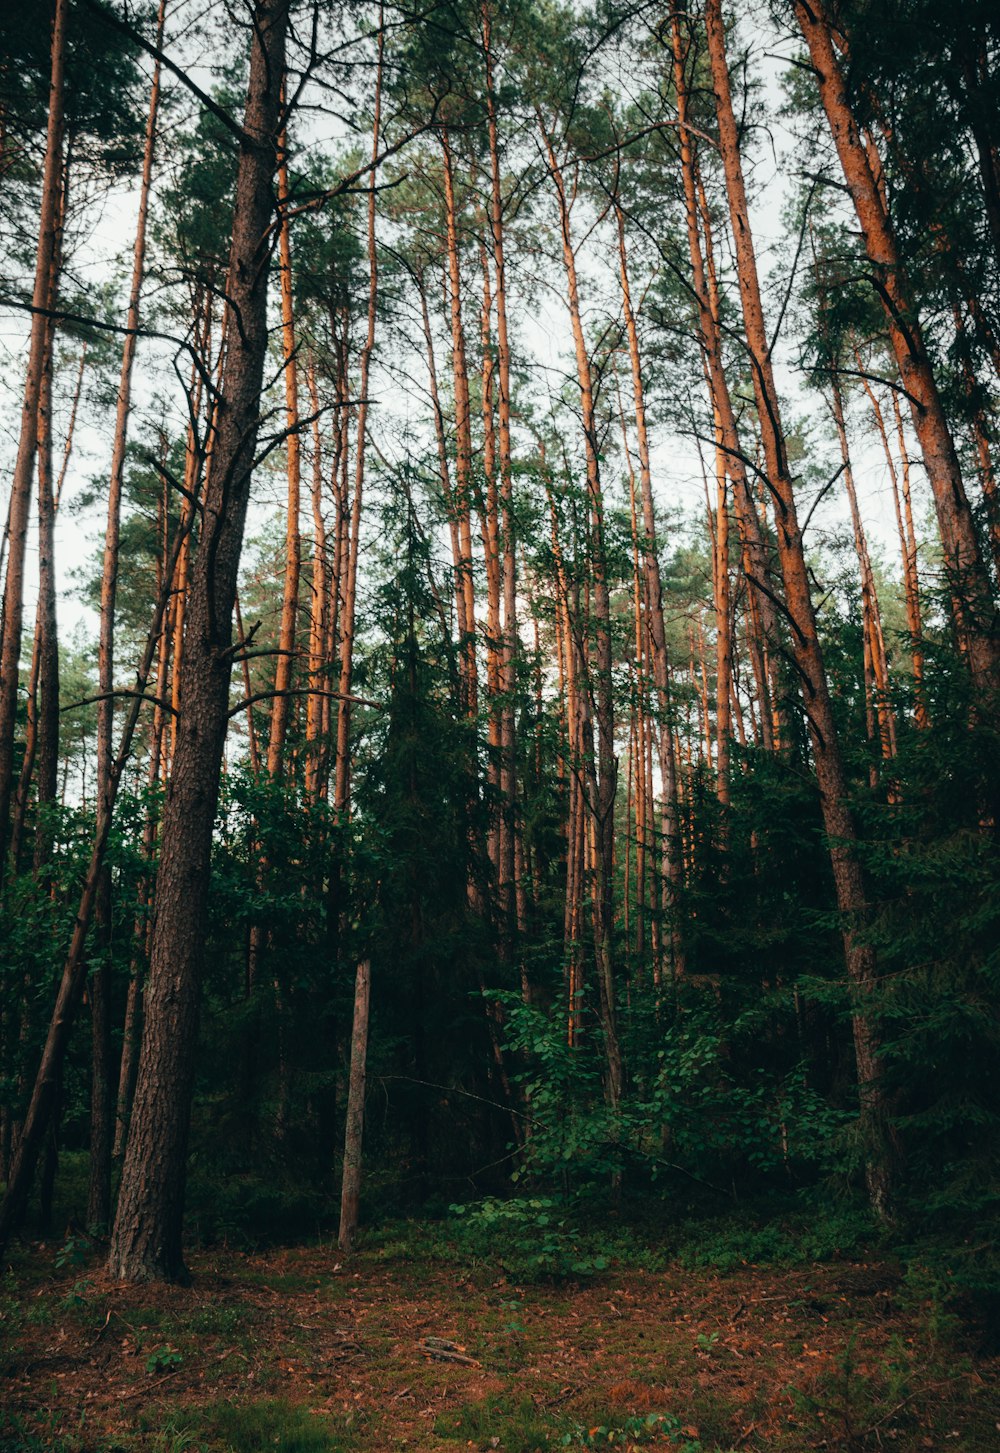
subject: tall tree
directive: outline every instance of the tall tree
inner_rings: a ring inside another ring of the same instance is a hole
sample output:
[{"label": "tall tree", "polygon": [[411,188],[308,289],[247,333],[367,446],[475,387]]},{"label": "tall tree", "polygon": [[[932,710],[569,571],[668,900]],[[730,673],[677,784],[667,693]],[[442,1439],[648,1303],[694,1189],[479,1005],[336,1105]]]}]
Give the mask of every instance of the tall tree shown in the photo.
[{"label": "tall tree", "polygon": [[243,123],[227,288],[229,300],[220,404],[204,495],[202,532],[193,564],[183,667],[182,708],[170,785],[164,812],[142,1050],[109,1261],[111,1274],[125,1280],[183,1279],[182,1230],[187,1148],[212,837],[226,728],[233,649],[232,620],[239,562],[256,449],[267,335],[267,300],[274,176],[277,165],[289,0],[257,0],[253,13],[249,79]]}]

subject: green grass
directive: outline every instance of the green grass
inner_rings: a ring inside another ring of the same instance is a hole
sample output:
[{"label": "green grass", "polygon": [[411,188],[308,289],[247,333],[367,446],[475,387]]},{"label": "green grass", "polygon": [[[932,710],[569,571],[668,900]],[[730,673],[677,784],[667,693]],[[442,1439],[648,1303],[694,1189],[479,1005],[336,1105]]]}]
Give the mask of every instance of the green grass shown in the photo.
[{"label": "green grass", "polygon": [[505,1453],[528,1453],[545,1446],[559,1446],[568,1427],[566,1420],[555,1413],[550,1415],[540,1414],[530,1398],[490,1397],[484,1400],[466,1403],[459,1410],[439,1416],[434,1425],[434,1433],[440,1438],[478,1447],[489,1446],[495,1437]]},{"label": "green grass", "polygon": [[199,1408],[176,1409],[162,1421],[158,1434],[161,1441],[156,1447],[170,1453],[188,1448],[203,1453],[347,1453],[358,1446],[357,1430],[346,1422],[283,1400],[276,1399],[242,1403],[222,1401]]}]

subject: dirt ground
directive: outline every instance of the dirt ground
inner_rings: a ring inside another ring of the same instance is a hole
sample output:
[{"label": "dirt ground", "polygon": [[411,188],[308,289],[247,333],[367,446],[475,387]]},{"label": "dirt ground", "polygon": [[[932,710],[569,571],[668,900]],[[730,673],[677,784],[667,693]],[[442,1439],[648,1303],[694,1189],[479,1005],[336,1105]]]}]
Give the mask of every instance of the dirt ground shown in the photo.
[{"label": "dirt ground", "polygon": [[310,1247],[252,1256],[223,1252],[195,1255],[190,1288],[124,1286],[108,1280],[96,1255],[37,1246],[26,1249],[7,1276],[0,1305],[1,1447],[8,1453],[132,1450],[298,1450],[499,1448],[518,1453],[546,1447],[671,1446],[689,1450],[1000,1449],[1000,1363],[979,1349],[976,1331],[911,1295],[893,1265],[853,1261],[782,1270],[748,1267],[723,1275],[672,1266],[663,1271],[611,1270],[580,1284],[518,1286],[496,1268],[441,1264],[410,1254],[402,1241],[344,1260],[331,1248]]}]

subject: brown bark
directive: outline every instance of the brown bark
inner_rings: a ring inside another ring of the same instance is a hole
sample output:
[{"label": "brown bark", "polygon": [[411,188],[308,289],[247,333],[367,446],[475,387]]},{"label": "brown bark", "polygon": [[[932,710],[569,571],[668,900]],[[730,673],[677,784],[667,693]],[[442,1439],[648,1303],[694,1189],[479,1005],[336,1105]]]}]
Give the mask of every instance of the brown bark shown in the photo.
[{"label": "brown bark", "polygon": [[997,483],[990,424],[974,371],[962,309],[956,303],[952,309],[960,358],[960,366],[964,390],[970,413],[969,424],[978,467],[986,511],[986,522],[995,576],[1000,581],[1000,494]]},{"label": "brown bark", "polygon": [[476,716],[478,690],[474,586],[471,537],[472,461],[471,408],[465,337],[461,305],[461,277],[458,244],[458,228],[452,156],[447,128],[441,134],[443,161],[450,326],[452,343],[452,364],[456,434],[454,511],[458,532],[457,588],[461,594],[459,621],[462,638],[464,705],[471,718]]},{"label": "brown bark", "polygon": [[[132,272],[116,407],[115,429],[110,472],[101,587],[98,668],[100,699],[97,720],[97,794],[110,792],[113,751],[115,614],[118,578],[121,507],[133,370],[140,319],[140,301],[144,273],[146,233],[160,90],[160,62],[155,61],[147,118]],[[114,1136],[111,1025],[111,891],[110,870],[104,866],[96,904],[98,962],[91,975],[89,989],[92,1026],[92,1051],[88,1225],[103,1229],[109,1225],[111,1212],[111,1167]],[[156,46],[161,47],[167,0],[160,0],[157,21]]]},{"label": "brown bark", "polygon": [[292,699],[288,693],[291,687],[301,564],[300,517],[301,476],[301,445],[299,433],[298,380],[295,335],[292,266],[288,206],[287,139],[283,134],[279,141],[279,161],[277,175],[277,195],[281,218],[279,229],[279,273],[286,414],[287,500],[284,581],[269,738],[266,763],[268,773],[273,779],[281,775],[285,741]]},{"label": "brown bark", "polygon": [[643,377],[637,324],[632,304],[624,213],[616,200],[615,207],[618,241],[619,272],[629,351],[638,452],[642,526],[641,547],[643,570],[643,596],[649,648],[659,710],[658,750],[661,781],[663,829],[663,885],[672,924],[671,939],[674,974],[683,972],[683,952],[677,924],[677,900],[683,882],[678,835],[676,769],[671,735],[669,691],[669,664],[662,598],[662,582],[657,551],[657,537]]},{"label": "brown bark", "polygon": [[[924,663],[917,547],[912,514],[909,461],[898,397],[893,393],[902,469],[902,507],[900,482],[880,403],[869,381],[864,379],[864,387],[872,407],[889,472],[902,557],[904,596],[910,642],[915,694],[915,719],[918,726],[926,727],[929,721],[923,687]],[[862,363],[858,357],[859,371]]]},{"label": "brown bark", "polygon": [[[205,457],[198,441],[197,426],[201,415],[204,389],[202,370],[193,363],[188,392],[190,419],[187,430],[181,511],[181,553],[178,561],[176,587],[173,596],[170,627],[172,636],[171,715],[169,749],[165,761],[165,770],[169,768],[175,753],[180,720],[182,670],[192,547],[192,527],[197,515],[197,503]],[[200,301],[203,311],[200,339],[200,352],[207,368],[210,354],[212,331],[213,293],[208,292]],[[211,449],[216,413],[211,404],[207,411],[206,448]],[[224,359],[224,344],[219,351],[219,383]]]},{"label": "brown bark", "polygon": [[288,0],[258,0],[255,10],[243,144],[239,161],[227,290],[229,298],[221,408],[205,488],[202,532],[192,569],[181,695],[183,706],[162,830],[156,914],[145,1003],[145,1029],[109,1264],[112,1275],[125,1280],[184,1278],[181,1242],[187,1146],[212,837],[227,721],[232,655],[232,616],[256,441],[267,339],[266,309],[272,193],[276,163]]},{"label": "brown bark", "polygon": [[955,447],[921,330],[920,319],[898,251],[894,232],[853,114],[825,12],[819,0],[794,0],[794,8],[818,81],[820,94],[854,206],[872,271],[872,281],[884,308],[889,338],[906,395],[935,503],[949,588],[954,602],[956,630],[966,649],[971,676],[979,692],[993,693],[1000,687],[1000,643],[996,631],[996,607],[976,533]]},{"label": "brown bark", "polygon": [[55,0],[52,25],[47,127],[28,354],[18,448],[12,480],[8,519],[8,551],[3,603],[3,628],[0,652],[0,882],[4,874],[13,788],[15,729],[17,713],[19,665],[22,637],[25,552],[38,438],[38,420],[48,332],[47,312],[55,296],[57,259],[60,245],[64,122],[64,68],[69,0]]},{"label": "brown bark", "polygon": [[341,614],[339,691],[341,696],[337,717],[335,785],[335,806],[338,816],[348,813],[350,798],[350,757],[351,687],[356,610],[357,571],[367,429],[369,369],[375,338],[378,273],[376,243],[376,212],[375,163],[378,157],[381,119],[382,69],[385,36],[380,6],[372,149],[372,169],[368,195],[367,232],[369,279],[367,330],[361,353],[359,373],[360,399],[357,418],[354,488],[348,532],[345,539],[346,553],[344,574],[341,578],[344,605]]},{"label": "brown bark", "polygon": [[846,969],[853,1002],[852,1021],[869,1194],[875,1213],[886,1220],[893,1215],[892,1135],[882,1082],[878,1035],[868,1009],[878,976],[875,950],[863,938],[869,910],[853,817],[848,804],[849,787],[840,752],[827,677],[818,638],[791,472],[789,467],[763,312],[726,57],[721,0],[706,0],[705,15],[721,155],[728,197],[743,318],[769,486],[774,503],[778,548],[795,662],[802,685],[838,905],[842,917]]},{"label": "brown bark", "polygon": [[[38,1159],[55,1110],[63,1062],[76,1013],[82,996],[87,974],[86,945],[112,820],[105,798],[98,796],[95,835],[53,1011],[34,1085],[0,1211],[0,1256],[24,1211]],[[125,767],[130,758],[132,743],[163,623],[181,540],[179,532],[154,612],[142,659],[136,673],[136,686],[123,728],[118,754],[112,765],[112,804]]]},{"label": "brown bark", "polygon": [[768,678],[767,661],[775,661],[779,637],[775,606],[766,588],[769,572],[767,552],[748,475],[723,360],[719,297],[709,213],[695,154],[695,138],[688,124],[689,98],[685,48],[677,3],[671,6],[671,30],[675,87],[678,108],[680,156],[692,284],[698,310],[699,328],[717,441],[725,456],[727,472],[732,481],[735,511],[740,538],[743,573],[748,582],[749,637],[760,711],[763,744],[766,750],[773,750],[780,742],[776,681]]},{"label": "brown bark", "polygon": [[500,538],[496,468],[496,424],[494,402],[495,363],[491,329],[492,291],[487,253],[484,246],[481,251],[483,294],[481,317],[482,359],[483,461],[485,492],[479,508],[487,587],[486,656],[488,699],[488,739],[487,780],[492,804],[497,804],[490,825],[487,843],[488,855],[496,879],[500,877],[500,837],[499,818],[502,672],[501,651],[502,640]]},{"label": "brown bark", "polygon": [[356,973],[349,1078],[338,1246],[344,1254],[351,1251],[358,1224],[360,1196],[370,992],[370,961],[362,960],[358,964]]},{"label": "brown bark", "polygon": [[[329,608],[330,572],[327,557],[326,523],[323,511],[323,461],[320,428],[320,405],[314,360],[310,359],[307,375],[313,416],[311,500],[313,524],[308,670],[310,687],[319,687],[324,667],[326,627]],[[320,800],[325,761],[323,737],[323,697],[315,693],[307,697],[306,710],[305,787],[307,797],[314,802]]]},{"label": "brown bark", "polygon": [[[840,388],[834,373],[831,387],[833,415],[839,442],[861,581],[862,621],[869,739],[877,744],[879,756],[886,760],[896,755],[895,722],[889,698],[888,663],[876,583],[856,491]],[[871,768],[873,787],[878,783],[877,765],[873,762]]]},{"label": "brown bark", "polygon": [[489,230],[492,244],[497,325],[496,376],[498,391],[499,534],[503,608],[503,629],[501,641],[500,786],[501,813],[499,826],[498,873],[499,898],[503,915],[502,936],[505,954],[511,958],[516,931],[515,836],[517,829],[517,792],[515,726],[517,644],[516,548],[514,534],[511,428],[511,356],[508,330],[503,206],[497,109],[494,87],[494,62],[491,18],[488,0],[481,9],[490,174]]},{"label": "brown bark", "polygon": [[593,698],[593,716],[583,721],[583,771],[588,787],[586,803],[593,846],[593,933],[606,1064],[605,1087],[609,1108],[617,1110],[623,1088],[623,1067],[618,1033],[614,977],[614,807],[617,789],[617,760],[615,756],[609,585],[607,580],[604,511],[591,363],[584,335],[567,192],[554,143],[541,115],[537,114],[548,165],[558,205],[562,251],[577,370],[584,437],[590,529],[590,558],[593,599],[593,660],[586,663],[586,694]]},{"label": "brown bark", "polygon": [[724,455],[721,449],[716,450],[717,501],[715,512],[714,571],[714,602],[716,637],[716,766],[717,794],[721,804],[726,807],[730,800],[730,744],[732,729],[732,713],[731,698],[733,683],[732,639],[731,630],[731,595],[729,557],[729,521],[727,503],[727,474]]}]

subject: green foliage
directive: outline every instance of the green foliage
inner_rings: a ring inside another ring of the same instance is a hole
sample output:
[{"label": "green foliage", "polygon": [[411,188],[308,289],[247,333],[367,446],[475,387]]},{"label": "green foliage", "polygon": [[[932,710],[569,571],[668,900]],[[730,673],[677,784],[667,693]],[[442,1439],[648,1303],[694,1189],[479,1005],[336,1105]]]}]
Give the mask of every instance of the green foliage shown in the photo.
[{"label": "green foliage", "polygon": [[175,1348],[168,1344],[163,1344],[153,1349],[145,1359],[145,1365],[147,1372],[153,1373],[173,1371],[183,1365],[184,1359],[182,1354]]},{"label": "green foliage", "polygon": [[655,1443],[669,1443],[679,1448],[682,1453],[706,1453],[701,1443],[676,1415],[665,1413],[650,1413],[643,1415],[630,1417],[586,1428],[578,1427],[563,1436],[561,1446],[589,1448],[618,1447],[622,1448]]},{"label": "green foliage", "polygon": [[471,1205],[453,1205],[450,1209],[456,1219],[459,1244],[475,1256],[499,1261],[510,1277],[518,1281],[563,1280],[574,1277],[588,1277],[604,1271],[608,1264],[605,1257],[592,1254],[582,1247],[580,1234],[555,1201],[542,1197],[501,1200],[490,1198]]}]

